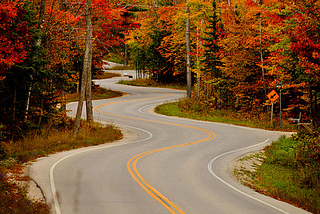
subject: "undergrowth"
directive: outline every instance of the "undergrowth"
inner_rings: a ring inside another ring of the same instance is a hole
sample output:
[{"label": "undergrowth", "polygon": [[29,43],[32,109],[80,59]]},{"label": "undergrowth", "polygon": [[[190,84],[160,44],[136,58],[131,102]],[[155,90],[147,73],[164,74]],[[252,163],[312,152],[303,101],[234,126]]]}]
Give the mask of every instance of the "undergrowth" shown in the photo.
[{"label": "undergrowth", "polygon": [[110,125],[103,127],[99,124],[94,124],[81,123],[81,130],[77,137],[72,137],[72,120],[67,127],[58,127],[51,125],[45,127],[40,130],[36,130],[29,133],[27,135],[25,138],[18,141],[12,142],[5,142],[4,147],[7,156],[11,157],[15,159],[20,163],[23,163],[34,159],[40,157],[53,153],[67,150],[74,149],[86,146],[91,146],[113,141],[121,138],[121,131],[117,129],[112,125]]},{"label": "undergrowth", "polygon": [[136,86],[151,87],[173,88],[171,89],[182,89],[182,90],[186,89],[186,87],[182,85],[176,84],[166,84],[158,83],[158,82],[154,80],[149,78],[144,78],[146,79],[141,79],[125,80],[121,80],[117,83],[120,84]]},{"label": "undergrowth", "polygon": [[318,132],[314,132],[313,134],[306,133],[296,134],[289,138],[281,137],[278,141],[274,142],[269,146],[265,148],[265,153],[266,159],[257,171],[254,185],[258,191],[262,192],[276,198],[296,205],[314,213],[320,213],[320,136]]},{"label": "undergrowth", "polygon": [[0,172],[0,213],[3,214],[12,214],[10,213],[19,214],[48,214],[50,213],[50,209],[45,203],[32,201],[27,197],[26,189],[22,188],[18,185],[12,182],[8,182],[5,175],[2,170],[2,172]]}]

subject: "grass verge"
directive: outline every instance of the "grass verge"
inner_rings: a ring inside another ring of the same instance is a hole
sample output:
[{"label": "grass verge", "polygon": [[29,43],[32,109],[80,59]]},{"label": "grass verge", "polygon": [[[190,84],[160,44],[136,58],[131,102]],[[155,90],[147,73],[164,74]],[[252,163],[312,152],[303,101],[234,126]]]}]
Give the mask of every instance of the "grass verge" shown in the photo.
[{"label": "grass verge", "polygon": [[[261,193],[286,202],[314,213],[320,213],[320,167],[319,163],[320,159],[320,138],[319,133],[314,133],[312,134],[298,134],[288,138],[282,137],[277,141],[265,148],[263,152],[245,157],[248,161],[252,163],[251,167],[235,169],[234,173],[236,178],[245,185],[250,187]],[[260,159],[258,165],[255,159],[258,154]],[[240,159],[238,160],[242,163],[247,160]]]},{"label": "grass verge", "polygon": [[182,90],[186,90],[186,87],[181,85],[175,84],[163,84],[159,83],[154,80],[148,78],[146,79],[141,79],[125,80],[121,80],[117,83],[119,84],[130,85],[136,86],[151,87],[156,87],[169,88]]},{"label": "grass verge", "polygon": [[[257,117],[251,117],[247,115],[238,112],[234,112],[227,110],[208,110],[199,104],[195,102],[191,104],[185,102],[190,102],[185,99],[180,100],[180,101],[172,103],[167,103],[160,105],[155,108],[155,112],[166,115],[171,116],[175,116],[193,119],[200,120],[215,122],[231,124],[249,127],[265,129],[272,130],[281,130],[273,125],[270,126],[269,115],[264,115]],[[283,121],[281,131],[295,131],[295,127],[291,125],[285,121]]]},{"label": "grass verge", "polygon": [[109,79],[115,77],[121,77],[121,74],[112,72],[103,72],[103,73],[97,76],[96,78],[99,79]]},{"label": "grass verge", "polygon": [[[95,86],[92,90],[92,100],[105,99],[111,98],[118,97],[122,96],[124,94],[122,92],[116,91],[111,90],[99,87],[100,86]],[[74,93],[72,94],[67,94],[66,98],[66,102],[75,102],[79,100],[79,93]]]},{"label": "grass verge", "polygon": [[46,155],[62,151],[74,149],[87,146],[92,146],[117,140],[121,138],[121,131],[116,129],[113,125],[108,125],[104,127],[99,124],[94,123],[90,124],[83,122],[81,125],[81,130],[77,136],[78,137],[72,137],[72,122],[70,119],[70,124],[66,126],[58,127],[54,125],[49,125],[43,128],[39,131],[30,132],[25,138],[15,142],[7,142],[4,147],[7,156],[15,159],[19,163],[24,163]]},{"label": "grass verge", "polygon": [[105,69],[108,70],[134,70],[135,68],[129,66],[121,65],[115,65],[117,66],[113,66],[112,68]]}]

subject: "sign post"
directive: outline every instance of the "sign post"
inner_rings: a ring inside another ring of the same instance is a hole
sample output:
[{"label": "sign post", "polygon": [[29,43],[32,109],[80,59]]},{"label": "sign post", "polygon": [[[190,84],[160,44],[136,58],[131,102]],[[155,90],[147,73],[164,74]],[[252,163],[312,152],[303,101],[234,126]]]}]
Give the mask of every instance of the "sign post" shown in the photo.
[{"label": "sign post", "polygon": [[274,103],[279,97],[279,96],[275,90],[272,90],[267,96],[271,102],[271,126],[273,123],[273,109]]},{"label": "sign post", "polygon": [[274,104],[272,101],[271,106],[271,120],[270,124],[272,127],[273,123],[273,112]]}]

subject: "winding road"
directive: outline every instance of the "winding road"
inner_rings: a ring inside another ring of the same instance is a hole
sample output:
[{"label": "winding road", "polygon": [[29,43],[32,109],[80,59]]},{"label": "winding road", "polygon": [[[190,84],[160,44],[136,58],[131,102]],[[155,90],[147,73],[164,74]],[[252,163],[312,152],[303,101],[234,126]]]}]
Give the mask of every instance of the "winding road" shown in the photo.
[{"label": "winding road", "polygon": [[[113,99],[94,101],[94,119],[103,123],[112,123],[124,130],[124,139],[118,142],[98,146],[59,153],[40,159],[30,167],[30,175],[42,189],[48,203],[52,205],[52,212],[59,214],[157,214],[173,213],[180,214],[227,214],[234,213],[239,214],[308,213],[293,206],[259,194],[241,185],[232,178],[227,165],[235,158],[244,153],[260,149],[280,137],[283,133],[216,123],[198,121],[154,114],[152,110],[158,104],[175,100],[185,96],[185,91],[167,89],[136,87],[114,84],[121,78],[115,78],[106,80],[95,80],[96,84],[106,88],[126,92],[125,96]],[[75,115],[76,103],[67,105],[71,115]]]}]

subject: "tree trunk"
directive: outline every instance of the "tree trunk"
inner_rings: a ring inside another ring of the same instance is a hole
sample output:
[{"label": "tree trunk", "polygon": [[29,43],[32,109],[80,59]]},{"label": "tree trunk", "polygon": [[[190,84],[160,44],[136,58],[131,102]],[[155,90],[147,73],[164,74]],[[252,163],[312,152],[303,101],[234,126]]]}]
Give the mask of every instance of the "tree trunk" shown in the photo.
[{"label": "tree trunk", "polygon": [[92,66],[92,28],[91,15],[91,11],[90,7],[91,7],[92,0],[87,0],[87,10],[88,10],[86,18],[87,27],[86,44],[86,50],[85,54],[87,54],[87,61],[85,60],[86,64],[87,63],[86,67],[87,73],[86,92],[86,105],[87,117],[87,121],[92,122],[93,120],[92,101],[91,97],[92,83],[92,74],[91,70]]},{"label": "tree trunk", "polygon": [[81,84],[82,86],[80,90],[80,94],[78,104],[76,116],[75,121],[73,128],[73,135],[76,136],[78,134],[80,126],[81,116],[83,107],[83,103],[85,99],[85,89],[87,77],[87,73],[83,70],[83,72],[81,80]]},{"label": "tree trunk", "polygon": [[75,136],[78,134],[80,126],[81,117],[83,106],[84,99],[85,101],[86,99],[87,115],[87,119],[88,121],[92,121],[93,117],[92,109],[91,92],[91,75],[92,53],[92,31],[91,14],[90,9],[92,0],[87,0],[86,5],[86,22],[87,26],[86,33],[86,39],[83,69],[82,73],[81,82],[80,94],[77,111],[74,125],[73,130],[73,135]]},{"label": "tree trunk", "polygon": [[[87,73],[86,90],[86,107],[87,117],[87,121],[92,122],[93,120],[92,100],[92,92],[91,94],[92,86],[92,74],[91,69],[92,65],[92,39],[90,39],[91,46],[90,44],[89,47],[90,47],[89,56],[87,69]],[[91,29],[90,27],[92,36],[92,26]],[[89,37],[92,38],[92,37],[93,36]]]}]

